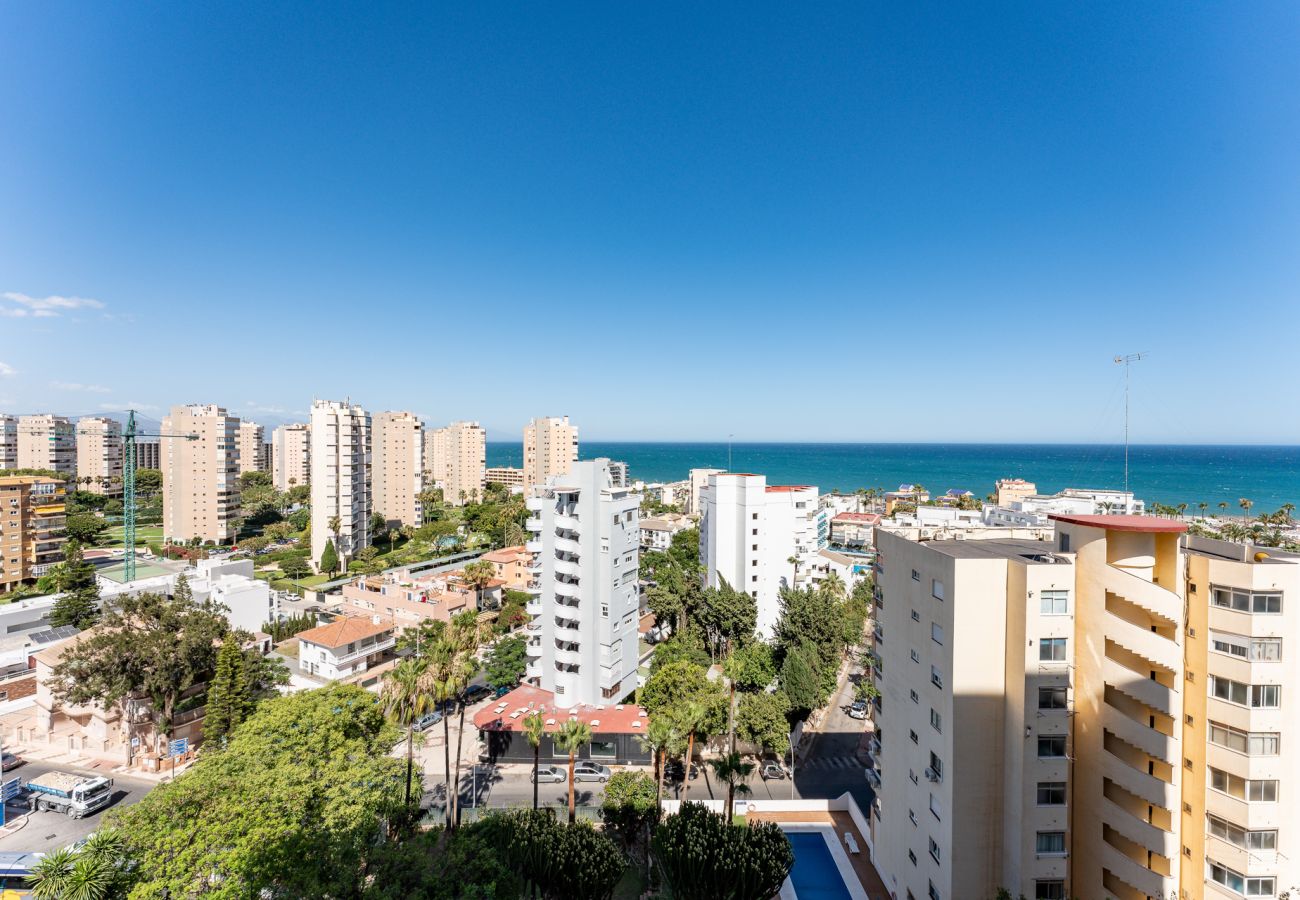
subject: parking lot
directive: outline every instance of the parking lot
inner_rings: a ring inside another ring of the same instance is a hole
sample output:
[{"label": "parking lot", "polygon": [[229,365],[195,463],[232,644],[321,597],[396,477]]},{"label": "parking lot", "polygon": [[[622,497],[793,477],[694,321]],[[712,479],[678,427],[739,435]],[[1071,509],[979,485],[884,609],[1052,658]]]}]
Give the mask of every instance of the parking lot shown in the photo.
[{"label": "parking lot", "polygon": [[10,824],[27,816],[26,824],[14,832],[0,837],[0,852],[46,852],[67,846],[99,829],[108,810],[120,809],[139,801],[156,784],[148,780],[67,766],[32,761],[5,773],[5,779],[19,777],[23,783],[49,771],[65,771],[92,776],[105,775],[113,779],[113,798],[109,806],[84,819],[74,819],[57,812],[45,811],[28,814],[27,796],[24,792],[7,804],[6,819]]}]

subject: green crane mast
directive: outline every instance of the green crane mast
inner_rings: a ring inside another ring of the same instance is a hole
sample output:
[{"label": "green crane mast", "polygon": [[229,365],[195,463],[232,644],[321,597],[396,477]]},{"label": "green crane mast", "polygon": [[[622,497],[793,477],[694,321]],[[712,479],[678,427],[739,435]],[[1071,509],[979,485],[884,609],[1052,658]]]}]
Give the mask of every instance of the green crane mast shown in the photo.
[{"label": "green crane mast", "polygon": [[136,503],[135,482],[136,460],[136,440],[140,437],[175,438],[187,440],[198,440],[197,434],[142,433],[137,431],[135,410],[128,410],[128,419],[124,437],[123,487],[124,537],[124,584],[134,580],[136,576]]}]

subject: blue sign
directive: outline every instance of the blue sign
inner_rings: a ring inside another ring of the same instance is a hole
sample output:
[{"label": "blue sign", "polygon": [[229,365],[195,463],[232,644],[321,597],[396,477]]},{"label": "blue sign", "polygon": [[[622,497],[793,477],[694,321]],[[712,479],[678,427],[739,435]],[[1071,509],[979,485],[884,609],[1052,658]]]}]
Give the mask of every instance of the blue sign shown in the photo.
[{"label": "blue sign", "polygon": [[0,784],[0,802],[6,802],[19,794],[20,790],[20,778],[13,778]]},{"label": "blue sign", "polygon": [[188,749],[188,738],[181,738],[170,741],[169,748],[169,756],[174,757],[184,755]]}]

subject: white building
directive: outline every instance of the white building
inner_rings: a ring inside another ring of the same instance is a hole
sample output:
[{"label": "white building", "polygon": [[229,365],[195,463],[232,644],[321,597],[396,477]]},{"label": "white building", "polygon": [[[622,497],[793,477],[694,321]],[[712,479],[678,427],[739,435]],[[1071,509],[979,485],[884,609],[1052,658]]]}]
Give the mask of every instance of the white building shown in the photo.
[{"label": "white building", "polygon": [[711,468],[694,468],[689,471],[688,479],[689,491],[685,513],[699,515],[703,513],[701,502],[701,493],[707,485],[710,476],[720,474],[726,470]]},{"label": "white building", "polygon": [[607,458],[574,463],[568,474],[553,476],[545,487],[538,487],[526,502],[531,515],[527,526],[533,534],[525,549],[534,554],[534,596],[526,609],[534,617],[529,627],[527,680],[554,695],[557,706],[568,708],[583,704],[616,703],[637,688],[638,637],[639,503],[627,488],[614,487]]},{"label": "white building", "polygon": [[222,560],[211,559],[197,561],[195,573],[187,576],[192,595],[198,600],[209,599],[226,608],[225,615],[232,629],[241,629],[250,633],[262,632],[264,624],[275,621],[279,618],[278,593],[272,590],[268,582],[254,578],[254,560]]},{"label": "white building", "polygon": [[724,579],[732,588],[749,592],[758,601],[757,629],[761,635],[770,636],[779,618],[779,591],[784,587],[804,586],[820,551],[824,547],[829,526],[827,513],[819,508],[816,486],[768,486],[764,475],[744,473],[711,473],[700,497],[703,514],[700,524],[700,550],[708,586],[718,587]]},{"label": "white building", "polygon": [[310,425],[297,423],[278,427],[273,431],[272,450],[272,468],[273,486],[277,491],[287,492],[291,487],[310,484]]},{"label": "white building", "polygon": [[1142,515],[1145,511],[1145,503],[1130,492],[1105,489],[1084,489],[1068,488],[1055,494],[1015,497],[1003,505],[984,505],[981,515],[984,525],[1026,527],[1045,526],[1049,524],[1049,515],[1093,515],[1116,514]]},{"label": "white building", "polygon": [[642,519],[640,523],[640,545],[642,550],[650,550],[665,551],[670,547],[673,535],[693,526],[693,522],[687,515],[667,513],[661,516]]},{"label": "white building", "polygon": [[299,633],[298,667],[303,673],[328,681],[352,679],[385,661],[396,642],[395,625],[364,617],[344,616],[330,623]]},{"label": "white building", "polygon": [[523,431],[524,474],[526,486],[546,485],[551,477],[566,474],[578,458],[578,427],[570,423],[569,418],[565,417],[541,417],[528,422]]},{"label": "white building", "polygon": [[[350,402],[315,400],[311,409],[311,549],[313,561],[319,564],[327,542],[334,540],[340,561],[344,564],[369,543],[370,489],[370,416],[363,408]],[[330,528],[334,518],[338,527],[337,532]]]}]

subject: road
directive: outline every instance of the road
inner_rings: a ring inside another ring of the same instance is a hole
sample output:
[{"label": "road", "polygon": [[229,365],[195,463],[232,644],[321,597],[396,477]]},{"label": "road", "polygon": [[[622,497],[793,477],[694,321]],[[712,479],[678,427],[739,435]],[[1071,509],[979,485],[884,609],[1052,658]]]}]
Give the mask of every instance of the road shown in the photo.
[{"label": "road", "polygon": [[861,674],[856,665],[850,670],[850,676],[839,687],[828,711],[823,727],[809,738],[811,743],[804,759],[795,768],[795,782],[798,796],[807,799],[835,798],[848,791],[853,797],[864,814],[874,799],[874,794],[865,777],[865,758],[861,748],[868,722],[851,718],[847,713],[854,700],[854,678]]},{"label": "road", "polygon": [[[47,811],[32,813],[25,826],[14,833],[0,837],[0,852],[46,852],[67,846],[97,830],[108,810],[120,809],[137,802],[156,785],[153,781],[113,774],[114,788],[113,799],[108,807],[82,819],[74,819],[59,813]],[[50,771],[67,771],[93,776],[105,773],[62,765],[53,765],[32,760],[4,774],[6,778],[20,777],[24,782]],[[7,804],[7,819],[11,822],[27,813],[28,807],[25,793]]]}]

